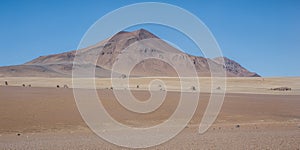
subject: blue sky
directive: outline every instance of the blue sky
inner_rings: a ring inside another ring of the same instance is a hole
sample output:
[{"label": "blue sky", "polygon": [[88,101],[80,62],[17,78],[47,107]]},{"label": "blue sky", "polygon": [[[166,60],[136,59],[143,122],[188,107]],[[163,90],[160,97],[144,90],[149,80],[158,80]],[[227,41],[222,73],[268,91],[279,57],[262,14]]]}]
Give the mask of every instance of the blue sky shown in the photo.
[{"label": "blue sky", "polygon": [[[224,55],[238,62],[243,66],[251,71],[254,71],[263,76],[300,76],[300,1],[296,0],[274,0],[270,1],[252,0],[208,0],[202,1],[158,1],[172,4],[184,8],[199,17],[209,28],[214,35],[220,46]],[[0,2],[0,17],[1,21],[0,28],[0,49],[1,53],[0,58],[0,66],[13,65],[21,64],[39,56],[58,53],[76,49],[82,37],[89,27],[101,17],[111,11],[123,6],[143,1],[126,0],[115,0],[104,2],[96,0],[77,1],[43,0],[37,1],[29,0],[11,1],[8,0]],[[196,55],[201,55],[195,46],[183,37],[181,38],[175,38],[175,32],[165,27],[158,26],[145,25],[131,28],[136,29],[142,27],[162,38],[176,44],[188,53]]]}]

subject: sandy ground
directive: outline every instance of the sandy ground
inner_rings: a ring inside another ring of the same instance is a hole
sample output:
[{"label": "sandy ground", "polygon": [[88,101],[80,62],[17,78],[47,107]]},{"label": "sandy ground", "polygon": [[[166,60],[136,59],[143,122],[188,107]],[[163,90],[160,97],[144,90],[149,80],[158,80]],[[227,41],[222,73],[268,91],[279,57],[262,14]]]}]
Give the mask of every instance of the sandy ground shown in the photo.
[{"label": "sandy ground", "polygon": [[[186,128],[177,136],[171,140],[165,143],[148,149],[300,149],[300,96],[296,92],[292,94],[287,92],[268,94],[265,93],[255,94],[251,93],[227,93],[220,113],[217,119],[207,132],[201,135],[197,132],[199,124],[207,104],[210,95],[207,92],[200,95],[198,107],[194,116]],[[31,88],[18,86],[0,86],[0,149],[126,149],[111,144],[96,136],[87,126],[82,119],[75,103],[72,89],[48,87],[35,87],[34,84]],[[178,91],[169,91],[165,101],[159,109],[152,113],[143,115],[131,112],[122,107],[115,99],[112,90],[103,88],[98,90],[98,94],[110,115],[120,122],[127,125],[137,127],[151,126],[161,123],[171,115],[176,108],[180,94]],[[278,83],[286,82],[290,81],[294,89],[298,89],[297,84],[289,79],[277,79],[270,81],[264,78],[264,82],[271,82],[266,86],[282,86]],[[148,92],[140,89],[132,92],[139,100],[146,100],[149,96]],[[250,81],[247,90],[251,89],[252,82],[258,82],[258,78]],[[235,82],[243,82],[239,85],[244,85],[246,79],[235,79]],[[34,83],[46,84],[44,82],[30,81]],[[120,135],[125,137],[124,132],[120,131]],[[68,82],[61,79],[61,82]],[[13,83],[13,79],[8,82]],[[240,125],[239,129],[236,125]],[[16,83],[21,81],[14,81]]]},{"label": "sandy ground", "polygon": [[[291,95],[300,95],[300,77],[290,77],[286,78],[274,77],[270,78],[252,77],[228,77],[226,80],[226,88],[220,89],[226,91],[226,93],[240,93],[263,94]],[[16,86],[21,87],[24,83],[26,86],[31,85],[31,87],[56,87],[58,84],[61,88],[65,85],[71,88],[72,86],[73,88],[72,79],[68,78],[49,78],[27,77],[8,77],[4,78],[0,78],[0,86],[4,84],[6,80],[10,86]],[[150,78],[130,78],[129,83],[129,88],[136,90],[148,90],[150,82],[154,79],[158,79],[163,81],[168,91],[180,91],[181,85],[178,78],[174,78],[170,77],[166,78],[162,77],[157,77],[153,78],[149,77]],[[211,88],[212,79],[209,77],[199,77],[198,80],[200,86],[199,90],[204,93],[211,93],[211,90],[219,86],[217,85],[213,88]],[[98,89],[105,89],[111,87],[111,79],[107,78],[95,78],[95,87]],[[94,79],[80,79],[80,88],[91,88],[90,82],[94,82]],[[278,87],[289,87],[293,89],[290,91],[273,91],[269,89],[273,88],[277,88]],[[192,80],[187,80],[187,85],[183,87],[183,90],[192,88],[190,86],[197,86]],[[136,89],[137,85],[139,85],[139,89]],[[120,86],[115,88],[125,88]]]}]

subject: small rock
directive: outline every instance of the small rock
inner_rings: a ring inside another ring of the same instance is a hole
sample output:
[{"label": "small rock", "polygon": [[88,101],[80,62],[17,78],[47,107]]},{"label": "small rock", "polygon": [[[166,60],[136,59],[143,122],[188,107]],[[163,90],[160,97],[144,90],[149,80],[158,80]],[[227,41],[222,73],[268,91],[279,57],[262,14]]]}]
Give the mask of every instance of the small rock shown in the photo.
[{"label": "small rock", "polygon": [[195,88],[197,87],[193,86],[190,88],[194,91],[197,89]]}]

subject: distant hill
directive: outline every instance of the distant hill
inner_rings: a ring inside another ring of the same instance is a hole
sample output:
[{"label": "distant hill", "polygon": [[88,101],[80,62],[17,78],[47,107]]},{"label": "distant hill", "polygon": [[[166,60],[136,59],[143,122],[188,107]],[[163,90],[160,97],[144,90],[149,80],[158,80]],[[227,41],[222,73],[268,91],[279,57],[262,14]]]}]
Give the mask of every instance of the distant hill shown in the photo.
[{"label": "distant hill", "polygon": [[[37,58],[31,61],[21,65],[0,67],[0,77],[20,77],[24,76],[29,77],[72,77],[72,68],[74,64],[84,68],[95,67],[95,77],[110,77],[113,65],[119,58],[119,54],[125,55],[130,59],[135,59],[142,58],[145,56],[158,56],[161,60],[170,59],[174,62],[185,65],[188,60],[192,61],[198,75],[199,76],[210,76],[210,71],[209,64],[217,65],[221,65],[220,61],[224,60],[226,66],[222,66],[227,70],[227,76],[238,77],[258,77],[259,75],[246,69],[236,62],[225,57],[221,57],[212,59],[196,56],[194,56],[184,53],[165,42],[155,35],[143,29],[142,29],[131,32],[122,31],[109,38],[89,47],[77,51],[77,55],[80,59],[82,63],[72,64],[75,57],[76,51],[72,51],[58,54],[43,56]],[[135,66],[130,75],[135,76],[176,76],[177,74],[175,70],[168,63],[154,59],[148,59],[142,61]],[[98,62],[90,62],[96,57],[98,57]],[[117,74],[122,74],[122,72],[117,72]]]}]

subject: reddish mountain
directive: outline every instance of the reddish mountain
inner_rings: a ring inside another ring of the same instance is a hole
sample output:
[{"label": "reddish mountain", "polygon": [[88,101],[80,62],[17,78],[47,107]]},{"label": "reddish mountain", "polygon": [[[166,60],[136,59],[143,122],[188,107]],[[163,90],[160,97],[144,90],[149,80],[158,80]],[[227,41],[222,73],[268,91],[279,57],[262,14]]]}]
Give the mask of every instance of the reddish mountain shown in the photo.
[{"label": "reddish mountain", "polygon": [[[210,59],[202,57],[189,55],[171,46],[153,34],[141,28],[140,30],[129,32],[122,31],[107,39],[92,46],[77,51],[77,56],[81,62],[73,64],[83,68],[96,67],[95,71],[96,77],[110,77],[114,63],[118,62],[122,57],[126,57],[127,61],[142,60],[133,69],[130,75],[137,76],[176,76],[177,74],[171,64],[165,63],[169,61],[175,64],[179,64],[184,67],[190,67],[188,62],[192,62],[199,76],[210,76],[210,66],[220,66],[223,59],[224,59],[225,65],[221,67],[225,68],[228,76],[247,77],[255,77],[260,75],[249,71],[236,62],[227,58],[221,58]],[[75,57],[76,51],[72,51],[64,53],[39,57],[22,65],[12,66],[0,67],[0,76],[20,76],[53,77],[71,77],[74,57]],[[121,70],[113,70],[119,74],[125,73]],[[149,58],[159,58],[157,59],[149,59],[143,60],[143,58]],[[96,62],[91,61],[96,58],[98,58]]]}]

